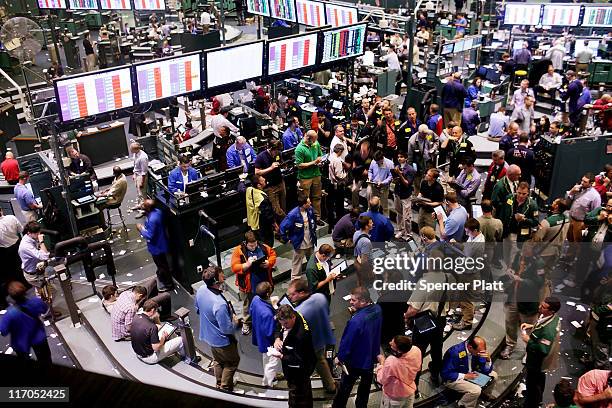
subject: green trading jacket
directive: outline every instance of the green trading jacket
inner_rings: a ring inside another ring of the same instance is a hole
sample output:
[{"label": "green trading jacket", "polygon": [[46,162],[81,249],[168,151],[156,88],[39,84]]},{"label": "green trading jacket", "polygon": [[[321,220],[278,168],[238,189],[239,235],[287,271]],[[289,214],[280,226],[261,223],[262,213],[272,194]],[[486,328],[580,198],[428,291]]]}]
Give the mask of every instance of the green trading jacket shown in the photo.
[{"label": "green trading jacket", "polygon": [[600,206],[591,211],[586,214],[584,222],[587,229],[587,234],[583,242],[590,242],[593,238],[600,227],[601,223],[598,219],[599,213],[605,208],[602,206]]},{"label": "green trading jacket", "polygon": [[[538,217],[539,215],[538,207],[534,199],[529,197],[522,205],[519,205],[514,194],[509,194],[501,205],[500,212],[496,217],[500,219],[504,225],[504,237],[507,237],[511,233],[517,233],[517,241],[521,242],[530,239],[532,229],[539,225]],[[518,223],[513,216],[518,213],[525,215],[526,219]]]},{"label": "green trading jacket", "polygon": [[534,368],[540,370],[548,370],[554,368],[558,360],[558,356],[560,328],[560,321],[558,315],[553,315],[536,324],[532,331],[526,348],[527,354],[527,359],[526,364],[528,368]]}]

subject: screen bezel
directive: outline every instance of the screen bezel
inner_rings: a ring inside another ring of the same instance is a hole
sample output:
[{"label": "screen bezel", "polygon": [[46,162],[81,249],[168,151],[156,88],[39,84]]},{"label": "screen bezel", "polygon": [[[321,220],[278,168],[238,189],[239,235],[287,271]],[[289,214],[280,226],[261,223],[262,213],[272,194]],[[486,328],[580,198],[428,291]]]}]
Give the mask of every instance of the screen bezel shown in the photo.
[{"label": "screen bezel", "polygon": [[[203,60],[202,57],[202,51],[193,51],[193,52],[147,61],[131,64],[132,74],[132,81],[133,93],[137,104],[144,104],[157,102],[166,98],[177,97],[204,91],[204,85],[203,81],[204,73],[202,69]],[[137,79],[137,67],[145,65],[157,64],[158,63],[187,57],[198,54],[200,63],[199,71],[200,73],[200,82],[199,80],[200,89],[178,94],[177,95],[165,96],[153,100],[142,102],[140,101],[139,96]]]},{"label": "screen bezel", "polygon": [[267,14],[255,11],[249,10],[248,6],[248,2],[247,0],[246,6],[248,14],[249,13],[266,17],[270,17],[271,15],[271,9],[269,0],[262,0],[262,2],[264,2],[268,4],[268,7],[269,13]]},{"label": "screen bezel", "polygon": [[294,15],[295,17],[292,21],[292,19],[276,16],[273,15],[272,10],[273,10],[272,5],[272,1],[268,1],[269,8],[270,12],[270,16],[269,17],[274,19],[292,22],[295,23],[297,22],[297,8],[295,0],[287,0],[288,2],[293,4]]},{"label": "screen bezel", "polygon": [[[138,105],[138,101],[134,91],[133,83],[134,79],[132,75],[131,65],[126,65],[124,66],[116,67],[85,73],[72,75],[54,79],[53,82],[55,96],[58,107],[58,117],[61,124],[72,123],[83,120],[90,117],[107,114],[114,112],[119,112],[125,109],[133,108],[136,105]],[[71,79],[97,75],[110,72],[123,70],[124,69],[128,69],[130,78],[132,93],[132,105],[124,107],[120,109],[115,109],[104,112],[100,112],[95,114],[84,117],[72,119],[65,121],[62,113],[58,91],[58,83]]]},{"label": "screen bezel", "polygon": [[[351,26],[359,23],[359,8],[341,4],[329,2],[323,4],[325,4],[325,9],[324,11],[327,25],[331,25],[333,28],[337,28]],[[342,26],[343,25],[337,26],[333,26],[332,22],[331,21],[327,21],[327,10],[328,6],[347,9],[354,10],[356,14],[356,19],[354,23]]]},{"label": "screen bezel", "polygon": [[325,3],[321,1],[315,0],[301,0],[303,1],[307,1],[313,3],[317,3],[321,5],[322,7],[322,12],[323,18],[322,25],[319,26],[307,24],[299,21],[298,12],[297,13],[298,7],[297,3],[298,1],[299,0],[295,0],[296,20],[297,23],[309,27],[322,27],[326,25],[327,25],[326,18],[326,14]]},{"label": "screen bezel", "polygon": [[[322,64],[327,64],[342,60],[349,58],[355,58],[364,55],[365,51],[368,27],[368,23],[357,23],[355,24],[327,29],[325,29],[320,31],[320,39],[319,52],[320,56],[319,61]],[[340,30],[349,29],[356,26],[365,26],[364,33],[363,44],[362,49],[360,53],[342,57],[334,59],[327,61],[323,62],[323,53],[324,41],[325,33]]]},{"label": "screen bezel", "polygon": [[98,0],[94,0],[96,4],[96,8],[73,8],[71,4],[70,5],[70,0],[65,0],[66,2],[67,9],[73,10],[76,11],[98,10],[100,10],[100,4]]},{"label": "screen bezel", "polygon": [[[544,4],[541,11],[540,24],[545,26],[556,27],[561,27],[565,26],[570,27],[576,27],[580,25],[583,16],[582,5],[579,4],[575,5],[550,4],[549,4]],[[544,19],[545,13],[547,7],[568,8],[574,7],[578,8],[578,17],[576,22],[574,25],[558,24],[545,24]]]},{"label": "screen bezel", "polygon": [[166,0],[161,0],[164,4],[163,3],[163,8],[159,9],[145,9],[137,8],[136,4],[136,0],[134,0],[133,3],[133,10],[138,11],[142,11],[146,12],[147,11],[164,11],[168,9],[168,7],[166,3]]},{"label": "screen bezel", "polygon": [[[233,85],[260,77],[263,77],[265,73],[265,65],[264,63],[267,55],[266,52],[266,45],[264,40],[257,40],[247,43],[243,43],[230,46],[213,48],[214,49],[208,49],[203,51],[203,66],[204,80],[203,89],[207,92],[212,89],[213,90]],[[223,51],[231,49],[251,45],[256,44],[261,42],[262,46],[261,75],[256,76],[231,82],[224,84],[212,86],[208,86],[208,54],[214,52],[219,51]]]},{"label": "screen bezel", "polygon": [[[318,47],[319,39],[319,31],[314,31],[312,32],[304,33],[283,37],[277,39],[271,40],[266,41],[264,59],[266,62],[264,71],[267,78],[273,78],[304,69],[309,67],[316,66],[319,60],[319,51]],[[274,43],[279,42],[290,40],[297,38],[309,36],[314,36],[315,36],[317,43],[315,46],[315,62],[311,65],[303,66],[299,68],[295,68],[272,74],[269,71],[269,53],[270,45]]]},{"label": "screen bezel", "polygon": [[129,8],[103,8],[102,4],[102,0],[99,0],[100,11],[101,10],[107,11],[118,10],[133,10],[134,8],[132,1],[133,0],[127,0],[128,4],[129,4]]}]

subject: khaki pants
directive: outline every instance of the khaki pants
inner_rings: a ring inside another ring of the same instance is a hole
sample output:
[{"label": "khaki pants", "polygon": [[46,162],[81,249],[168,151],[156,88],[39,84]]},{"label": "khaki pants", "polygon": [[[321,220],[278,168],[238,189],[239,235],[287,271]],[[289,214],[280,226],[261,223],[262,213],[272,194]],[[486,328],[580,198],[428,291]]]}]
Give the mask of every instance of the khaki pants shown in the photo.
[{"label": "khaki pants", "polygon": [[138,356],[139,359],[147,364],[155,364],[174,354],[178,352],[183,356],[183,342],[181,337],[177,337],[166,341],[162,347],[158,351],[147,357],[142,357]]},{"label": "khaki pants", "polygon": [[506,304],[504,308],[505,310],[505,321],[506,335],[505,337],[506,345],[511,347],[515,347],[517,342],[518,335],[518,331],[522,323],[536,324],[535,323],[538,317],[537,313],[532,316],[525,315],[518,312],[516,304],[512,303],[513,304]]},{"label": "khaki pants", "polygon": [[22,215],[23,213],[26,222],[37,221],[38,219],[38,212],[35,210],[22,210]]},{"label": "khaki pants", "polygon": [[237,348],[237,342],[233,342],[226,347],[211,347],[214,362],[213,366],[216,379],[216,386],[225,390],[232,391],[234,384],[233,379],[235,371],[237,370],[240,359]]},{"label": "khaki pants", "polygon": [[331,391],[335,390],[335,383],[331,373],[331,371],[327,361],[325,357],[325,348],[315,351],[316,359],[317,359],[315,369],[319,375],[326,391]]},{"label": "khaki pants", "polygon": [[461,122],[461,113],[458,109],[454,108],[444,108],[443,111],[444,126],[447,127],[449,122],[451,121],[455,122],[457,126],[460,126]]},{"label": "khaki pants", "polygon": [[401,199],[396,195],[394,199],[395,210],[397,215],[397,233],[401,233],[402,238],[407,239],[411,233],[412,213],[411,198]]},{"label": "khaki pants", "polygon": [[142,175],[135,175],[134,178],[136,188],[137,192],[137,201],[140,206],[146,197],[146,175],[140,176]]},{"label": "khaki pants", "polygon": [[429,226],[433,228],[435,230],[436,226],[436,223],[430,212],[426,212],[423,208],[420,208],[419,211],[418,226],[419,230],[423,228],[425,226]]},{"label": "khaki pants", "polygon": [[96,59],[97,59],[95,54],[88,54],[90,55],[86,55],[86,70],[89,72],[94,71],[96,67]]},{"label": "khaki pants", "polygon": [[284,181],[281,181],[281,183],[275,186],[268,186],[263,190],[268,196],[272,205],[275,214],[278,219],[283,219],[286,215],[286,189]]},{"label": "khaki pants", "polygon": [[383,393],[381,401],[380,408],[413,408],[414,400],[414,394],[408,397],[404,398],[398,400],[389,398],[383,391]]},{"label": "khaki pants", "polygon": [[372,196],[376,196],[380,198],[381,206],[382,206],[384,215],[388,217],[389,215],[388,201],[389,189],[389,185],[382,185],[379,187],[375,185],[370,184],[367,188],[367,196],[368,202]]},{"label": "khaki pants", "polygon": [[[450,389],[458,392],[463,394],[463,395],[459,402],[460,405],[466,408],[476,408],[477,406],[478,400],[482,392],[482,388],[479,386],[468,381],[462,379],[453,382],[449,382],[444,385]],[[496,372],[493,371],[488,375],[494,379],[488,386],[493,386],[492,384],[496,381],[498,376]]]},{"label": "khaki pants", "polygon": [[291,276],[291,280],[300,279],[302,275],[302,265],[304,258],[309,259],[313,252],[313,247],[294,250],[292,261]]},{"label": "khaki pants", "polygon": [[358,180],[354,180],[353,183],[351,190],[351,198],[352,208],[359,208],[359,199],[360,195],[359,194],[362,188],[363,182],[364,181]]},{"label": "khaki pants", "polygon": [[316,218],[319,219],[321,218],[321,201],[322,191],[321,176],[318,176],[311,179],[303,179],[299,180],[298,190],[303,192],[306,196],[310,198]]},{"label": "khaki pants", "polygon": [[576,220],[572,218],[570,220],[570,226],[568,230],[567,237],[569,244],[566,254],[566,256],[571,263],[574,257],[578,256],[579,250],[579,243],[582,242],[582,231],[584,228],[584,222]]}]

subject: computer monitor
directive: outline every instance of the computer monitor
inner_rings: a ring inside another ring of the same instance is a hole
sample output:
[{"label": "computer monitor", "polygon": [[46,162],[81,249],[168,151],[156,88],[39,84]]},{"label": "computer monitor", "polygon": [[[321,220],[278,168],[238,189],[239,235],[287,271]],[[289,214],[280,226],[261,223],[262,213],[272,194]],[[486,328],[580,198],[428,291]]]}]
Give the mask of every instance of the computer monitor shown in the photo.
[{"label": "computer monitor", "polygon": [[602,5],[598,6],[592,5],[584,5],[584,14],[582,24],[583,27],[608,27],[608,28],[612,26],[612,7]]},{"label": "computer monitor", "polygon": [[99,9],[97,0],[68,0],[68,5],[70,9],[75,10],[95,10]]},{"label": "computer monitor", "polygon": [[273,40],[268,42],[268,75],[281,74],[290,71],[301,69],[316,64],[318,37],[318,32],[300,35]]},{"label": "computer monitor", "polygon": [[513,50],[518,50],[522,49],[523,45],[525,41],[526,40],[515,40],[513,43]]},{"label": "computer monitor", "polygon": [[100,3],[101,9],[106,10],[128,10],[132,9],[132,5],[130,0],[100,0]]},{"label": "computer monitor", "polygon": [[224,175],[225,175],[224,180],[225,182],[229,182],[233,181],[238,180],[240,175],[244,174],[244,170],[243,166],[238,166],[225,170]]},{"label": "computer monitor", "polygon": [[290,161],[294,160],[295,154],[295,148],[290,149],[285,150],[281,153],[281,157],[283,162]]},{"label": "computer monitor", "polygon": [[464,51],[467,51],[472,49],[473,47],[473,38],[466,38],[464,41]]},{"label": "computer monitor", "polygon": [[38,0],[38,7],[41,9],[65,9],[67,8],[66,4],[66,0]]},{"label": "computer monitor", "polygon": [[[229,47],[224,47],[206,51],[205,53],[206,65],[205,75],[207,88],[212,88],[263,76],[264,41],[257,41],[255,42]],[[228,63],[228,61],[245,61],[249,63]]]},{"label": "computer monitor", "polygon": [[442,46],[441,55],[445,55],[450,54],[453,52],[454,48],[454,44],[452,43],[447,43],[449,44],[445,44]]},{"label": "computer monitor", "polygon": [[323,32],[323,43],[322,63],[327,63],[342,59],[359,56],[365,52],[366,24],[356,24],[358,25],[349,26],[336,29],[327,30]]},{"label": "computer monitor", "polygon": [[240,130],[242,135],[248,139],[253,137],[257,135],[257,123],[255,117],[249,117],[245,118],[239,118],[239,124]]},{"label": "computer monitor", "polygon": [[270,16],[277,19],[295,22],[297,21],[295,5],[294,0],[270,0]]},{"label": "computer monitor", "polygon": [[581,6],[579,5],[565,5],[545,4],[542,16],[542,26],[556,26],[573,27],[578,25],[580,16]]},{"label": "computer monitor", "polygon": [[316,1],[310,0],[296,0],[297,23],[305,25],[318,27],[326,25],[325,12],[325,7],[323,2]]},{"label": "computer monitor", "polygon": [[358,22],[358,9],[355,7],[350,7],[329,3],[325,3],[326,22],[333,27],[339,27],[354,24]]},{"label": "computer monitor", "polygon": [[268,0],[247,0],[247,11],[252,14],[255,14],[265,16],[270,16],[270,9],[269,5]]},{"label": "computer monitor", "polygon": [[574,57],[585,48],[589,48],[593,53],[593,56],[597,56],[599,51],[599,40],[577,39],[575,41]]},{"label": "computer monitor", "polygon": [[134,6],[135,10],[140,10],[144,11],[153,10],[166,10],[165,0],[134,0]]},{"label": "computer monitor", "polygon": [[503,23],[507,25],[523,25],[534,26],[540,24],[540,16],[542,5],[540,4],[531,4],[517,3],[519,4],[506,3],[504,14],[504,19]]},{"label": "computer monitor", "polygon": [[465,40],[460,40],[454,43],[454,51],[455,53],[464,51]]},{"label": "computer monitor", "polygon": [[223,182],[225,178],[225,173],[223,172],[219,172],[209,175],[205,176],[203,179],[203,184],[208,188],[219,185],[223,184]]},{"label": "computer monitor", "polygon": [[202,178],[198,179],[188,183],[185,187],[185,193],[189,195],[197,193],[203,191],[205,188],[205,178]]}]

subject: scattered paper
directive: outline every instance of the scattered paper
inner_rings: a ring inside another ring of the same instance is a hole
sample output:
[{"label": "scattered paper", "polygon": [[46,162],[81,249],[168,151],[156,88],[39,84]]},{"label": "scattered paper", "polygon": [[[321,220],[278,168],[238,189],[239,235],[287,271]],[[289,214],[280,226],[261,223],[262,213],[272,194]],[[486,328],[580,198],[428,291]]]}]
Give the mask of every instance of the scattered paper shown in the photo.
[{"label": "scattered paper", "polygon": [[10,347],[5,351],[5,354],[11,354],[13,353],[13,349],[14,348]]},{"label": "scattered paper", "polygon": [[351,297],[350,293],[349,295],[344,296],[343,298],[345,301],[349,301]]},{"label": "scattered paper", "polygon": [[576,311],[577,310],[581,312],[585,312],[588,311],[584,308],[585,307],[581,305],[577,305],[576,307]]},{"label": "scattered paper", "polygon": [[6,313],[8,311],[5,309],[1,310],[0,311],[0,315],[2,315]]},{"label": "scattered paper", "polygon": [[98,297],[91,297],[93,298],[89,298],[88,301],[90,303],[98,303],[99,299]]},{"label": "scattered paper", "polygon": [[119,253],[120,256],[124,255],[127,251],[125,250],[121,250]]},{"label": "scattered paper", "polygon": [[576,329],[577,327],[577,329],[582,327],[582,326],[579,322],[575,321],[572,321],[571,323]]},{"label": "scattered paper", "polygon": [[50,326],[50,322],[47,320],[45,320],[44,323],[45,326]]},{"label": "scattered paper", "polygon": [[105,274],[100,274],[99,277],[99,279],[104,279],[105,278]]},{"label": "scattered paper", "polygon": [[126,276],[129,277],[133,276],[133,274],[131,273],[127,273]]},{"label": "scattered paper", "polygon": [[51,334],[50,335],[51,338],[56,338],[57,336],[57,334],[53,333]]},{"label": "scattered paper", "polygon": [[576,303],[571,301],[566,301],[566,304],[570,306],[576,306]]}]

